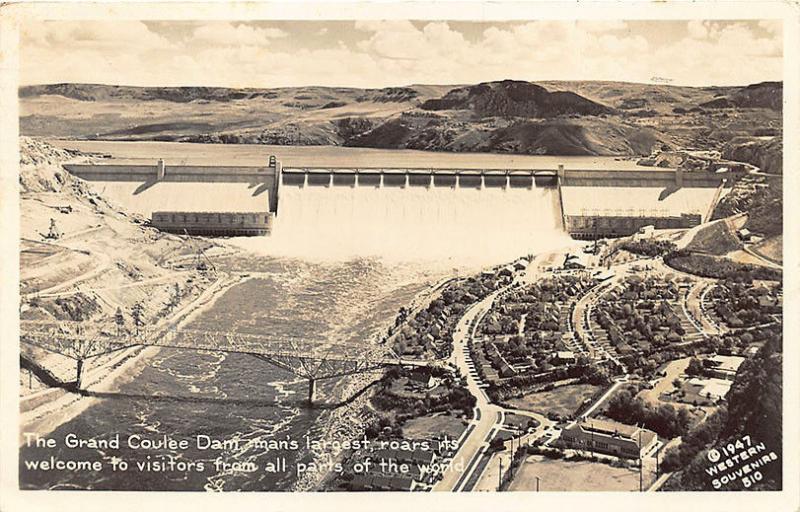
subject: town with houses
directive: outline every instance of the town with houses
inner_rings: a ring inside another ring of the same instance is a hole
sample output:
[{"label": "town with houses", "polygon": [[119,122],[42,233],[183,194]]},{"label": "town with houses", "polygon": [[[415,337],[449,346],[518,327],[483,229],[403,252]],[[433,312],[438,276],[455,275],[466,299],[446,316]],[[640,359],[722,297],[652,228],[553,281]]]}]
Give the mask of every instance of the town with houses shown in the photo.
[{"label": "town with houses", "polygon": [[[391,371],[384,379],[383,389],[373,400],[382,420],[372,434],[380,439],[411,439],[433,447],[377,452],[353,452],[348,467],[368,459],[406,464],[407,471],[388,472],[377,464],[372,474],[345,473],[329,482],[330,489],[353,490],[536,490],[549,484],[566,491],[570,486],[552,476],[572,471],[592,480],[587,473],[606,474],[619,490],[659,490],[698,448],[680,442],[717,421],[741,365],[782,330],[782,288],[779,273],[774,271],[755,277],[751,267],[741,266],[719,280],[672,268],[669,257],[685,235],[643,228],[631,237],[599,243],[588,243],[582,252],[524,258],[465,279],[455,279],[443,285],[437,298],[417,312],[402,310],[384,341],[405,357],[435,355],[442,367]],[[458,460],[450,442],[483,427],[482,416],[496,415],[469,467],[459,469],[457,478],[451,474]],[[751,235],[744,229],[737,234],[743,242]],[[474,397],[462,392],[475,389]]]}]

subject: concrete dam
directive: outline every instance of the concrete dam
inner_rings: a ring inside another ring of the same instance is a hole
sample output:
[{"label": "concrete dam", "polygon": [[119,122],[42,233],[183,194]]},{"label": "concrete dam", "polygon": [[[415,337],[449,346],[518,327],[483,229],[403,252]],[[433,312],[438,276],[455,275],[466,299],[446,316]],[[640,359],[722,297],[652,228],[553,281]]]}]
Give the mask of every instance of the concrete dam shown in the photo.
[{"label": "concrete dam", "polygon": [[398,236],[398,243],[412,239],[418,244],[439,243],[443,232],[489,243],[497,231],[520,233],[558,233],[581,239],[629,235],[647,224],[659,228],[688,228],[703,221],[736,177],[730,172],[685,172],[674,169],[566,169],[563,164],[554,169],[351,167],[313,167],[285,166],[273,155],[263,166],[171,165],[161,160],[153,165],[97,164],[68,164],[63,167],[72,174],[91,183],[109,199],[150,218],[153,226],[167,232],[215,236],[281,235],[292,239],[312,232],[316,241],[335,244],[348,237],[366,244],[385,244],[382,235],[389,231]]}]

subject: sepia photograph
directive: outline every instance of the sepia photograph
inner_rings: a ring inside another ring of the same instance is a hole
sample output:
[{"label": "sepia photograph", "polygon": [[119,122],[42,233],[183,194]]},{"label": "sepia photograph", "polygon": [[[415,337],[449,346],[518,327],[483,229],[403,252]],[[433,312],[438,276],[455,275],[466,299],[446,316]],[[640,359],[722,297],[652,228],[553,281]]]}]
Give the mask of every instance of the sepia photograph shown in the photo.
[{"label": "sepia photograph", "polygon": [[[797,446],[784,444],[785,408],[797,409],[797,396],[784,395],[784,192],[785,70],[797,68],[797,59],[787,62],[785,33],[797,19],[751,15],[616,17],[486,17],[404,11],[403,17],[320,15],[252,17],[232,8],[224,17],[183,9],[178,16],[76,16],[62,3],[59,16],[19,16],[14,90],[19,134],[10,141],[19,170],[3,167],[19,211],[8,256],[19,281],[3,281],[19,301],[4,307],[4,360],[18,386],[4,407],[4,431],[17,453],[2,453],[17,475],[15,491],[129,491],[376,493],[588,493],[716,493],[796,490],[797,473],[784,474]],[[786,132],[787,146],[797,147],[797,132]]]}]

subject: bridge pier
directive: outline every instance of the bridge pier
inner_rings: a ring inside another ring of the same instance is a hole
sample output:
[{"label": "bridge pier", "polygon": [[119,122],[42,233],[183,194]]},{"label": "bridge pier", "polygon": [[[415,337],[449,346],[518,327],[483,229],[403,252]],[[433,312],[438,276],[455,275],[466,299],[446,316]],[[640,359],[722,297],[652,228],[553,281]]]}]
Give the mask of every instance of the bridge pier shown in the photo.
[{"label": "bridge pier", "polygon": [[483,173],[481,173],[480,178],[480,190],[484,190],[485,188],[485,174]]},{"label": "bridge pier", "polygon": [[304,173],[303,188],[307,188],[308,186],[308,173],[306,172]]},{"label": "bridge pier", "polygon": [[431,172],[429,182],[427,188],[432,189],[434,186],[434,176],[432,170]]},{"label": "bridge pier", "polygon": [[510,188],[510,174],[508,173],[506,173],[505,178],[505,188],[506,190]]},{"label": "bridge pier", "polygon": [[409,188],[409,184],[410,180],[409,173],[406,173],[404,176],[404,183],[403,188]]},{"label": "bridge pier", "polygon": [[76,364],[76,377],[75,386],[76,390],[80,390],[81,385],[81,381],[83,366],[83,359],[77,359]]},{"label": "bridge pier", "polygon": [[316,379],[312,378],[309,378],[308,381],[309,386],[308,391],[308,405],[313,406],[316,395]]}]

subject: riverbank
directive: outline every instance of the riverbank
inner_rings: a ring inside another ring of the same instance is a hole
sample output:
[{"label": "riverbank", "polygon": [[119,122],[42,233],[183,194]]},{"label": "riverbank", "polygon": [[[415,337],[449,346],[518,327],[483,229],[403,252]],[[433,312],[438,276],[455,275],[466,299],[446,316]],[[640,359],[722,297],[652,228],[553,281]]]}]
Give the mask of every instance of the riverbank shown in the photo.
[{"label": "riverbank", "polygon": [[[332,446],[363,437],[367,426],[377,415],[370,405],[370,401],[375,392],[372,386],[383,377],[384,370],[354,375],[335,385],[332,394],[341,397],[347,403],[328,412],[320,422],[325,424],[325,430],[321,440]],[[292,491],[321,491],[324,484],[333,476],[332,471],[305,472],[293,485]],[[457,277],[449,276],[441,279],[420,291],[408,303],[407,308],[414,310],[421,308],[435,298],[435,294],[447,283]],[[334,453],[317,452],[313,454],[314,462],[320,467],[330,467],[337,462],[342,462],[345,451]],[[395,317],[386,319],[374,328],[371,338],[373,344],[379,343],[382,334],[394,325]],[[356,395],[351,401],[347,399]]]},{"label": "riverbank", "polygon": [[[49,388],[25,396],[20,402],[20,434],[20,445],[24,439],[24,432],[35,432],[40,435],[46,435],[78,416],[101,399],[95,396],[72,392],[59,388]],[[127,349],[100,357],[85,372],[82,378],[82,389],[93,394],[113,392],[122,385],[135,379],[150,359],[157,355],[160,349],[156,347],[133,346]],[[159,322],[155,327],[163,332],[171,328],[180,328],[205,310],[211,307],[223,293],[246,277],[223,275],[197,297],[180,309],[174,315]]]}]

